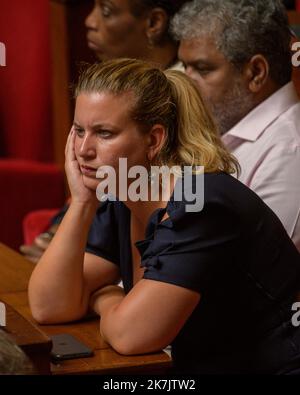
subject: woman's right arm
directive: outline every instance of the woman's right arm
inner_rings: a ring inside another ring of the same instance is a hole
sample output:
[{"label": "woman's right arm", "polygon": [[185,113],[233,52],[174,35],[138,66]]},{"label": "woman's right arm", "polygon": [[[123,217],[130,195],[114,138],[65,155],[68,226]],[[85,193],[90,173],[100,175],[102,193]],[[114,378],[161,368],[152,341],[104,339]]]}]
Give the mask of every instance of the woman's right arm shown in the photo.
[{"label": "woman's right arm", "polygon": [[111,262],[91,254],[85,253],[85,249],[89,230],[97,209],[98,203],[94,191],[87,190],[82,183],[82,179],[74,153],[74,133],[70,132],[66,148],[66,170],[72,197],[72,202],[65,216],[49,246],[33,271],[29,284],[29,301],[33,316],[39,323],[56,323],[77,320],[84,316],[87,312],[91,293],[105,285],[117,283],[119,276],[119,268]]}]

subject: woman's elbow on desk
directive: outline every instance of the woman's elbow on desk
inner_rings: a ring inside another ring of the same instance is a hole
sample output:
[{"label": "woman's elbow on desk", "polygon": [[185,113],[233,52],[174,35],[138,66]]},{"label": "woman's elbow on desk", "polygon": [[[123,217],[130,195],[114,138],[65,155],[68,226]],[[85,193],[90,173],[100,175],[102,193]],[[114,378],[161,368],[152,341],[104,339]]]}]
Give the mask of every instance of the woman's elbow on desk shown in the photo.
[{"label": "woman's elbow on desk", "polygon": [[38,323],[43,325],[50,324],[57,324],[75,321],[80,319],[84,317],[88,310],[88,303],[73,303],[71,306],[70,303],[64,303],[61,299],[60,301],[53,297],[49,296],[41,295],[38,290],[33,287],[29,283],[28,295],[29,303],[32,315],[34,319]]},{"label": "woman's elbow on desk", "polygon": [[86,315],[87,309],[76,309],[76,311],[69,310],[67,311],[63,309],[62,310],[51,308],[49,309],[46,305],[40,306],[31,302],[29,298],[29,302],[32,316],[37,323],[42,325],[59,324],[76,321],[82,318]]},{"label": "woman's elbow on desk", "polygon": [[85,316],[88,310],[88,302],[89,290],[84,286],[78,286],[73,290],[65,286],[58,281],[53,281],[47,280],[46,276],[35,275],[34,272],[30,279],[28,289],[28,298],[32,316],[40,324],[56,324],[70,322],[78,320]]},{"label": "woman's elbow on desk", "polygon": [[132,328],[128,330],[128,325],[122,323],[122,320],[118,320],[118,324],[113,324],[108,322],[104,319],[102,319],[102,323],[100,319],[100,332],[103,339],[117,352],[122,355],[126,356],[144,354],[158,351],[162,349],[169,344],[167,342],[165,345],[159,342],[153,342],[149,339],[145,338],[143,333],[138,333]]},{"label": "woman's elbow on desk", "polygon": [[165,346],[149,347],[151,348],[143,346],[141,343],[136,344],[133,340],[133,342],[127,341],[117,341],[117,340],[109,344],[113,349],[120,354],[125,356],[136,355],[145,354],[155,352],[159,352],[168,345],[167,343]]},{"label": "woman's elbow on desk", "polygon": [[96,312],[101,315],[100,326],[100,331],[103,338],[119,353],[125,355],[131,355],[149,353],[161,350],[171,343],[177,335],[200,300],[200,295],[196,292],[174,285],[156,281],[141,279],[126,296],[122,292],[118,287],[108,287],[104,288],[97,293],[95,302]]}]

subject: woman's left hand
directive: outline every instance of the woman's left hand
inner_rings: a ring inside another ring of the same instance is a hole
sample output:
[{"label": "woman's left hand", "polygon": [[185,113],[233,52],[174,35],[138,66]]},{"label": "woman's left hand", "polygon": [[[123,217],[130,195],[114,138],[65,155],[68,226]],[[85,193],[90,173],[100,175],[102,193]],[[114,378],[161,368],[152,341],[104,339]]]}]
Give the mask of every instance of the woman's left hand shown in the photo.
[{"label": "woman's left hand", "polygon": [[97,199],[96,192],[88,188],[84,185],[83,178],[77,158],[75,152],[75,145],[76,133],[73,127],[72,127],[69,135],[67,141],[65,151],[65,169],[68,181],[70,191],[72,198],[71,204],[78,202],[87,204],[92,203],[96,206],[100,203]]}]

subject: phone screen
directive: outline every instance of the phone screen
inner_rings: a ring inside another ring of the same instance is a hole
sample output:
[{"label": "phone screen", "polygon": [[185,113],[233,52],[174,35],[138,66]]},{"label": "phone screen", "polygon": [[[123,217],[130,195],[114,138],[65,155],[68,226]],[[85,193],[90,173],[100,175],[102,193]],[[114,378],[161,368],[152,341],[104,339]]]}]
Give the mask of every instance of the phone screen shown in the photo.
[{"label": "phone screen", "polygon": [[50,336],[52,341],[53,345],[51,352],[51,357],[53,361],[58,361],[62,360],[78,358],[89,357],[93,355],[93,351],[75,337],[69,334],[59,334]]}]

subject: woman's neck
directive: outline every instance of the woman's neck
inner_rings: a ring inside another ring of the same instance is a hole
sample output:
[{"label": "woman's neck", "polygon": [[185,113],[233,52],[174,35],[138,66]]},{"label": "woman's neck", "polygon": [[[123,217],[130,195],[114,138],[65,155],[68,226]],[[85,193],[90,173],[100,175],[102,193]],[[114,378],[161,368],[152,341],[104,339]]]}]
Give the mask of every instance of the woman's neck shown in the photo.
[{"label": "woman's neck", "polygon": [[[158,209],[166,208],[174,189],[176,181],[176,178],[172,176],[170,180],[169,188],[165,189],[165,193],[162,197],[160,193],[160,200],[156,201],[151,200],[149,191],[149,199],[146,201],[142,201],[140,200],[135,202],[128,199],[128,200],[123,203],[128,207],[131,212],[131,215],[135,217],[138,222],[145,233],[145,231],[151,215]],[[150,187],[149,190],[150,192]]]},{"label": "woman's neck", "polygon": [[129,201],[125,202],[124,202],[131,212],[131,214],[140,225],[143,230],[144,234],[150,218],[154,211],[158,209],[162,209],[166,207],[168,202],[164,201],[154,202],[148,202],[140,201],[136,202]]}]

